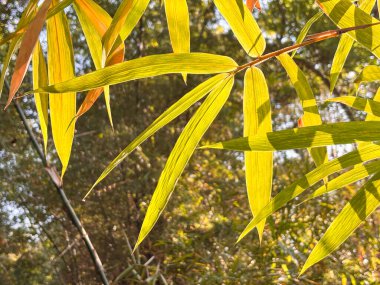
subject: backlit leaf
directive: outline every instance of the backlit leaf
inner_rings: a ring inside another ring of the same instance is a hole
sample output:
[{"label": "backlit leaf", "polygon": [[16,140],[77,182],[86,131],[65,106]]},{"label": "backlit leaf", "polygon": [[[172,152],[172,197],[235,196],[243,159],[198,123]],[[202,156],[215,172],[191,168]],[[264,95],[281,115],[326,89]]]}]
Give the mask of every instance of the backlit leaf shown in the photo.
[{"label": "backlit leaf", "polygon": [[340,246],[366,219],[374,211],[380,206],[380,175],[377,174],[363,186],[347,204],[331,224],[321,239],[314,248],[304,265],[300,273],[301,275],[310,267],[326,257]]},{"label": "backlit leaf", "polygon": [[[47,21],[48,58],[48,64],[49,84],[53,84],[74,78],[74,60],[72,43],[67,20],[64,12],[60,12]],[[75,123],[69,124],[76,113],[76,92],[71,92],[62,94],[49,94],[50,113],[53,138],[57,152],[62,164],[62,173],[62,178],[68,166],[74,135]],[[57,0],[53,0],[53,3],[57,4]]]},{"label": "backlit leaf", "polygon": [[[379,23],[379,21],[365,12],[359,8],[349,0],[317,0],[317,2],[321,8],[339,28],[346,28],[365,25],[375,23]],[[380,58],[380,37],[378,36],[380,33],[380,25],[376,25],[363,29],[359,29],[346,33],[351,37],[356,41],[357,41],[372,52],[377,58]]]},{"label": "backlit leaf", "polygon": [[[304,113],[302,117],[303,126],[308,126],[321,125],[322,122],[314,95],[310,85],[306,77],[302,71],[288,54],[283,54],[277,57],[280,62],[286,71],[289,77],[292,84],[296,90],[298,96],[301,102],[302,108]],[[310,153],[314,161],[317,166],[323,163],[328,160],[326,148],[315,148],[309,150]]]},{"label": "backlit leaf", "polygon": [[207,74],[229,72],[235,70],[238,66],[235,61],[228,57],[217,55],[201,53],[184,53],[180,54],[167,54],[147,56],[100,69],[96,71],[77,77],[71,80],[40,88],[28,93],[39,92],[61,93],[66,92],[76,92],[88,90],[107,85],[111,85],[133,80],[155,76],[166,74],[178,73]]},{"label": "backlit leaf", "polygon": [[[247,69],[244,79],[244,97],[243,101],[244,115],[244,136],[249,136],[259,134],[265,134],[272,131],[271,110],[269,93],[265,78],[260,69],[254,67]],[[255,215],[271,200],[272,181],[273,169],[273,153],[269,152],[245,152],[245,167],[247,191],[250,206],[252,214]],[[265,224],[265,219],[257,227],[260,241],[261,241]]]},{"label": "backlit leaf", "polygon": [[260,0],[247,0],[246,2],[248,9],[252,12],[254,8],[255,8],[260,11],[261,11],[261,7]]},{"label": "backlit leaf", "polygon": [[[319,20],[324,13],[321,11],[317,12],[312,18],[309,19],[302,29],[296,41],[296,44],[302,43],[304,40],[313,24]],[[292,53],[291,57],[294,57],[295,53],[296,55],[297,50],[294,50]]]},{"label": "backlit leaf", "polygon": [[259,222],[275,212],[284,206],[290,201],[301,194],[316,183],[330,175],[349,167],[371,160],[377,159],[380,155],[380,146],[376,144],[372,144],[361,148],[363,149],[353,151],[319,166],[295,182],[285,189],[281,191],[254,217],[241,234],[238,240],[239,241],[255,228]]},{"label": "backlit leaf", "polygon": [[135,248],[141,243],[152,229],[166,205],[180,176],[193,153],[197,145],[209,127],[216,117],[228,98],[234,82],[234,78],[230,76],[223,81],[219,86],[212,90],[206,99],[193,116],[185,127],[177,141],[170,155],[162,172],[148,208]]},{"label": "backlit leaf", "polygon": [[359,84],[363,82],[368,82],[379,81],[380,79],[380,66],[370,65],[364,68],[359,75],[355,80],[355,84]]},{"label": "backlit leaf", "polygon": [[[48,84],[48,75],[46,63],[45,59],[43,55],[40,43],[38,41],[35,48],[33,52],[32,62],[33,66],[33,87],[37,89],[40,85],[44,85]],[[48,94],[44,93],[41,94],[37,93],[34,96],[35,102],[40,124],[42,136],[43,136],[45,156],[47,152],[48,132]]]},{"label": "backlit leaf", "polygon": [[[338,47],[334,56],[331,68],[330,77],[330,92],[333,92],[337,81],[342,70],[346,60],[350,52],[354,42],[354,39],[347,34],[343,34],[339,42]],[[364,11],[369,14],[372,10],[376,0],[363,0],[359,7]]]},{"label": "backlit leaf", "polygon": [[283,150],[323,146],[339,144],[348,144],[363,141],[375,141],[380,139],[380,122],[369,121],[367,122],[354,121],[345,123],[334,123],[316,126],[305,127],[274,132],[267,133],[266,135],[257,135],[235,139],[201,147],[202,148],[223,149],[241,151],[268,151]]},{"label": "backlit leaf", "polygon": [[106,168],[91,188],[89,192],[86,195],[85,199],[93,189],[98,184],[117,166],[133,151],[142,143],[151,136],[164,126],[169,123],[184,112],[191,106],[195,103],[200,100],[205,96],[212,90],[218,86],[227,76],[226,74],[219,74],[209,79],[201,84],[185,95],[169,108],[162,114],[147,128],[128,145]]},{"label": "backlit leaf", "polygon": [[330,102],[337,102],[342,103],[350,107],[352,107],[358,110],[366,112],[377,117],[380,117],[380,102],[369,99],[353,96],[342,96],[340,97],[332,98],[325,101]]},{"label": "backlit leaf", "polygon": [[220,12],[226,20],[230,26],[236,37],[248,55],[255,57],[262,55],[266,47],[266,43],[262,33],[260,29],[248,8],[244,5],[240,6],[236,0],[230,1],[218,0],[214,0],[214,2]]},{"label": "backlit leaf", "polygon": [[[189,15],[188,8],[186,0],[165,0],[165,9],[170,37],[171,42],[174,53],[190,53],[190,30]],[[186,74],[183,74],[184,79],[186,83]]]}]

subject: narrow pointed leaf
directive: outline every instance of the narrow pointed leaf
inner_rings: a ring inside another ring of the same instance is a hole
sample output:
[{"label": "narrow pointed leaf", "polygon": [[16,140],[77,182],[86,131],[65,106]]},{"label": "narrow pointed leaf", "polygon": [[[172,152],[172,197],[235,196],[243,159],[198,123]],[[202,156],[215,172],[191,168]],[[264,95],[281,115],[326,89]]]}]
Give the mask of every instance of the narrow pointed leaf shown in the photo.
[{"label": "narrow pointed leaf", "polygon": [[356,165],[353,169],[344,173],[333,179],[326,185],[321,186],[305,199],[304,202],[315,198],[330,192],[344,187],[348,185],[363,179],[379,171],[380,167],[380,161],[375,161],[369,163]]},{"label": "narrow pointed leaf", "polygon": [[357,84],[361,84],[363,82],[369,82],[380,81],[380,66],[373,65],[369,65],[364,68],[359,75],[355,80],[356,85]]},{"label": "narrow pointed leaf", "polygon": [[[40,85],[44,85],[48,84],[48,75],[46,63],[45,59],[42,52],[41,46],[38,41],[35,49],[34,49],[32,61],[33,67],[33,87],[37,89]],[[41,94],[37,93],[34,94],[35,102],[40,124],[42,136],[43,136],[44,146],[45,156],[47,152],[48,132],[48,94],[45,93]]]},{"label": "narrow pointed leaf", "polygon": [[[337,81],[345,63],[348,56],[354,43],[354,39],[347,34],[343,34],[339,42],[338,47],[334,56],[331,68],[330,77],[330,92],[333,92]],[[359,7],[365,12],[369,14],[372,10],[376,0],[363,0]]]},{"label": "narrow pointed leaf", "polygon": [[241,151],[267,151],[284,150],[325,146],[330,145],[355,143],[361,141],[375,141],[380,139],[380,122],[376,122],[370,121],[366,122],[354,121],[356,122],[338,123],[334,123],[317,126],[305,127],[274,132],[267,133],[266,135],[257,135],[248,137],[244,137],[201,147],[202,148],[223,149]]},{"label": "narrow pointed leaf", "polygon": [[[268,87],[264,76],[260,69],[254,67],[247,69],[244,79],[244,97],[243,101],[244,115],[244,136],[249,136],[259,134],[265,134],[272,131],[270,99]],[[273,153],[269,152],[245,152],[245,167],[247,191],[250,206],[252,214],[255,215],[271,200],[272,181],[273,169]],[[257,227],[260,241],[261,242],[265,224],[265,219]]]},{"label": "narrow pointed leaf", "polygon": [[[48,64],[49,84],[53,84],[74,78],[74,62],[73,49],[67,20],[64,12],[60,12],[47,21],[48,58]],[[75,123],[70,124],[76,113],[76,96],[75,92],[60,94],[49,94],[50,113],[51,119],[53,139],[57,152],[62,164],[62,178],[68,166],[74,135]],[[52,3],[57,4],[56,0]]]},{"label": "narrow pointed leaf", "polygon": [[[317,0],[317,2],[326,15],[340,28],[346,28],[363,25],[375,23],[379,23],[379,21],[365,12],[359,8],[349,0]],[[369,50],[378,58],[380,58],[380,37],[378,36],[380,33],[380,25],[376,25],[363,29],[359,29],[346,33],[351,37]]]},{"label": "narrow pointed leaf", "polygon": [[[313,24],[319,20],[322,16],[324,13],[321,11],[317,12],[312,18],[309,19],[302,29],[296,41],[296,44],[302,43],[304,40]],[[297,50],[296,50],[292,52],[291,57],[294,57],[295,53],[296,55]]]},{"label": "narrow pointed leaf", "polygon": [[[321,125],[322,122],[314,95],[310,85],[306,77],[302,71],[288,54],[283,54],[277,57],[280,62],[286,71],[289,77],[292,84],[296,90],[298,96],[301,102],[302,107],[304,113],[302,117],[303,126],[308,126]],[[314,161],[317,166],[324,163],[328,159],[327,154],[326,148],[316,148],[308,150],[310,153]]]},{"label": "narrow pointed leaf", "polygon": [[230,1],[218,0],[214,0],[215,4],[222,15],[227,21],[236,37],[248,55],[255,57],[262,55],[266,47],[266,43],[262,33],[259,27],[248,8],[244,5],[239,5],[237,0]]},{"label": "narrow pointed leaf", "polygon": [[366,161],[377,159],[380,155],[380,146],[376,144],[372,144],[362,148],[361,150],[355,150],[340,157],[325,163],[326,164],[321,165],[298,180],[275,196],[251,221],[243,231],[238,240],[239,241],[255,228],[259,222],[275,212],[284,206],[290,201],[301,194],[307,189],[328,176],[344,169]]},{"label": "narrow pointed leaf", "polygon": [[30,24],[23,37],[20,48],[15,65],[15,69],[11,79],[9,95],[6,107],[10,104],[12,100],[19,88],[23,80],[30,62],[35,45],[37,42],[44,23],[47,15],[48,9],[52,1],[53,0],[45,0],[39,9],[34,19]]},{"label": "narrow pointed leaf", "polygon": [[247,6],[250,11],[252,12],[254,8],[255,8],[260,11],[261,11],[261,7],[260,0],[247,0],[246,3]]},{"label": "narrow pointed leaf", "polygon": [[169,108],[162,114],[147,128],[128,145],[106,168],[94,184],[86,195],[85,199],[93,189],[117,166],[133,151],[142,143],[148,138],[154,134],[160,129],[164,126],[168,124],[184,112],[189,108],[195,103],[200,100],[205,96],[212,90],[218,86],[227,76],[226,74],[219,74],[209,79],[198,86],[185,95]]},{"label": "narrow pointed leaf", "polygon": [[162,172],[148,208],[135,248],[141,243],[152,229],[161,214],[167,203],[181,174],[199,142],[209,127],[216,117],[228,98],[234,82],[234,78],[230,76],[223,81],[218,87],[213,90],[187,124],[177,141],[170,155]]},{"label": "narrow pointed leaf", "polygon": [[300,273],[301,275],[310,267],[326,257],[338,248],[366,219],[370,215],[380,206],[380,175],[377,174],[361,188],[351,200],[347,204],[331,224],[321,239],[314,248],[304,265]]},{"label": "narrow pointed leaf", "polygon": [[96,71],[75,78],[70,80],[45,87],[41,87],[39,90],[35,90],[31,92],[48,92],[52,93],[75,92],[83,91],[107,85],[111,85],[133,80],[155,76],[166,74],[180,73],[203,74],[207,74],[229,72],[235,70],[238,66],[235,61],[228,57],[217,55],[201,53],[184,53],[182,54],[167,54],[147,56],[100,69]]},{"label": "narrow pointed leaf", "polygon": [[367,113],[377,117],[380,117],[380,102],[369,99],[353,96],[340,96],[342,97],[332,98],[325,101],[328,102],[338,102],[354,108],[361,111],[367,112]]},{"label": "narrow pointed leaf", "polygon": [[106,32],[103,38],[103,46],[105,58],[109,55],[116,41],[119,36],[124,40],[126,39],[138,22],[145,11],[149,3],[149,0],[124,0],[120,5],[117,10],[111,23],[109,28]]},{"label": "narrow pointed leaf", "polygon": [[[167,19],[170,38],[174,54],[175,53],[190,53],[190,28],[189,15],[188,8],[186,0],[165,0],[165,10]],[[186,74],[183,74],[184,79],[186,83]]]}]

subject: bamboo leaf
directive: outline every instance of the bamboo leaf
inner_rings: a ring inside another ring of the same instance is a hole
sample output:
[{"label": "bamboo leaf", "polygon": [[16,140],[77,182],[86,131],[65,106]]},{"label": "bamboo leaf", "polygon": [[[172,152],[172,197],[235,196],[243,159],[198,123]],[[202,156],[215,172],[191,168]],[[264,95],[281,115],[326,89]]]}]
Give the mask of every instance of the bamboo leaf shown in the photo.
[{"label": "bamboo leaf", "polygon": [[380,146],[376,144],[372,144],[364,147],[360,150],[353,151],[319,166],[280,192],[256,215],[246,227],[240,236],[238,240],[239,241],[255,228],[259,222],[287,204],[290,201],[301,194],[307,189],[328,176],[349,167],[368,161],[373,160],[378,158],[380,154]]},{"label": "bamboo leaf", "polygon": [[169,108],[162,114],[147,128],[128,145],[106,168],[88,192],[85,197],[86,198],[95,187],[117,166],[133,151],[142,143],[148,138],[154,134],[160,129],[164,126],[168,124],[184,112],[189,108],[195,103],[200,100],[205,96],[212,90],[219,86],[224,79],[229,75],[226,74],[219,74],[209,79],[201,84],[185,95]]},{"label": "bamboo leaf", "polygon": [[380,206],[380,175],[377,174],[361,188],[351,200],[347,204],[331,224],[321,239],[314,248],[304,265],[300,273],[300,275],[313,265],[326,257],[338,248],[366,219],[374,211]]},{"label": "bamboo leaf", "polygon": [[[165,0],[165,10],[167,19],[170,38],[174,54],[175,53],[190,53],[190,28],[189,15],[188,8],[186,0]],[[187,74],[183,74],[184,81],[186,82]]]},{"label": "bamboo leaf", "polygon": [[[312,18],[310,18],[302,29],[296,41],[296,44],[302,43],[304,40],[313,24],[319,20],[322,16],[324,13],[321,11],[317,12]],[[297,50],[294,50],[291,55],[291,57],[294,57],[295,53],[296,55]]]},{"label": "bamboo leaf", "polygon": [[326,185],[321,186],[305,199],[303,202],[305,202],[325,194],[330,192],[344,187],[348,185],[363,179],[379,171],[380,167],[380,161],[374,161],[374,162],[358,164],[353,169],[346,172],[333,179]]},{"label": "bamboo leaf", "polygon": [[15,69],[11,79],[9,95],[5,108],[7,108],[18,90],[23,80],[30,62],[32,55],[34,47],[38,40],[40,32],[41,31],[47,15],[48,9],[52,1],[53,0],[45,0],[41,6],[32,22],[30,24],[23,37],[18,55],[16,61],[15,65]]},{"label": "bamboo leaf", "polygon": [[[330,92],[332,93],[335,87],[337,81],[345,63],[348,56],[354,43],[354,39],[353,39],[347,34],[343,34],[339,42],[338,47],[334,56],[331,68],[330,77]],[[372,11],[376,0],[365,0],[361,2],[359,8],[368,14]]]},{"label": "bamboo leaf", "polygon": [[148,208],[135,248],[141,243],[152,229],[166,205],[174,189],[176,183],[188,162],[200,140],[216,117],[228,98],[233,85],[234,79],[231,75],[212,91],[185,127],[173,149],[162,172]]},{"label": "bamboo leaf", "polygon": [[361,111],[367,112],[367,113],[377,117],[380,117],[380,102],[369,99],[353,96],[340,96],[342,97],[332,98],[325,101],[328,102],[338,102],[354,108]]},{"label": "bamboo leaf", "polygon": [[[375,23],[379,23],[379,21],[368,14],[356,6],[349,0],[317,0],[317,2],[326,15],[340,28],[346,28],[363,25]],[[348,35],[368,49],[378,58],[380,58],[380,37],[376,36],[380,34],[380,25],[375,25],[367,28],[354,30],[347,33]]]},{"label": "bamboo leaf", "polygon": [[250,11],[252,12],[254,8],[255,8],[260,11],[261,11],[261,7],[260,0],[247,0],[246,3],[247,6]]},{"label": "bamboo leaf", "polygon": [[235,70],[238,66],[235,61],[228,57],[202,53],[183,53],[181,54],[167,54],[147,56],[100,69],[96,71],[77,77],[71,80],[40,88],[28,93],[39,92],[61,93],[66,92],[76,92],[88,90],[107,85],[111,85],[133,80],[155,76],[166,74],[178,73],[207,74],[229,72]]},{"label": "bamboo leaf", "polygon": [[[270,102],[270,98],[267,84],[264,76],[260,69],[253,67],[247,70],[244,79],[244,97],[243,101],[244,115],[244,136],[260,134],[265,134],[272,131],[271,111]],[[271,197],[273,168],[273,153],[269,152],[245,152],[245,167],[247,191],[251,211],[254,216],[270,201]],[[265,219],[257,226],[260,242],[261,242],[265,224]]]},{"label": "bamboo leaf", "polygon": [[[72,43],[67,20],[64,12],[60,12],[47,21],[48,58],[48,64],[49,84],[53,84],[74,78],[74,60]],[[53,139],[57,152],[62,164],[62,172],[61,176],[63,176],[67,168],[70,156],[73,139],[74,137],[75,123],[69,124],[76,113],[76,96],[75,92],[60,94],[49,94],[50,113],[51,119]],[[59,1],[53,0],[54,5]]]},{"label": "bamboo leaf", "polygon": [[380,66],[370,65],[364,68],[359,75],[355,80],[355,84],[359,85],[360,84],[363,82],[368,82],[379,81],[380,79]]},{"label": "bamboo leaf", "polygon": [[145,11],[149,3],[149,0],[124,0],[120,5],[117,10],[111,23],[109,28],[104,35],[103,40],[103,44],[104,56],[107,57],[111,52],[119,36],[120,36],[123,42],[129,35],[138,22]]},{"label": "bamboo leaf", "polygon": [[[48,75],[46,63],[45,59],[43,55],[40,43],[38,41],[35,49],[34,49],[32,61],[33,65],[33,87],[37,89],[40,85],[44,85],[48,84]],[[45,156],[47,152],[48,132],[48,94],[43,94],[35,93],[34,96],[37,111],[40,123],[41,131],[43,137]]]},{"label": "bamboo leaf", "polygon": [[262,55],[266,47],[266,43],[262,33],[260,29],[248,8],[244,5],[239,6],[239,1],[235,0],[231,1],[218,0],[214,0],[214,2],[220,12],[227,21],[236,37],[248,55],[255,57]]},{"label": "bamboo leaf", "polygon": [[284,150],[325,146],[330,145],[355,143],[361,141],[375,141],[380,139],[380,122],[369,121],[367,122],[353,121],[355,122],[323,124],[323,125],[298,128],[274,132],[270,132],[265,135],[258,135],[239,138],[201,147],[201,149],[209,148],[216,149],[221,149],[241,151],[267,151]]},{"label": "bamboo leaf", "polygon": [[[283,54],[277,57],[280,62],[286,71],[289,77],[292,84],[296,90],[298,96],[301,102],[302,107],[304,112],[302,119],[303,126],[308,126],[321,125],[322,122],[314,95],[310,85],[306,77],[302,71],[294,61],[288,54]],[[317,166],[322,164],[328,159],[327,154],[326,148],[316,148],[308,150],[310,153],[314,161]]]}]

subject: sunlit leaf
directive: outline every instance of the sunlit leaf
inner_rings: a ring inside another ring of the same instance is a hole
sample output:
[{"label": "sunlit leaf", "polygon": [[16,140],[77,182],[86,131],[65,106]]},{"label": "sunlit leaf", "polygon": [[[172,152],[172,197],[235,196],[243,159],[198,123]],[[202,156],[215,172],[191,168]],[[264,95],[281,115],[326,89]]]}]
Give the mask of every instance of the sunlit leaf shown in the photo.
[{"label": "sunlit leaf", "polygon": [[[298,96],[301,102],[302,108],[304,113],[302,117],[303,126],[311,126],[318,125],[322,124],[322,122],[314,95],[310,85],[306,77],[302,71],[288,54],[283,54],[277,57],[280,62],[286,71],[289,77],[292,84],[296,90]],[[309,150],[312,157],[314,161],[317,166],[323,163],[328,160],[326,148],[315,148]]]},{"label": "sunlit leaf", "polygon": [[[347,28],[351,27],[358,26],[375,23],[379,23],[379,21],[365,12],[359,8],[349,0],[317,0],[317,2],[321,8],[339,28]],[[377,58],[380,58],[380,37],[378,36],[380,33],[380,25],[376,25],[363,29],[359,29],[346,33],[351,37],[356,41],[357,41],[372,52]]]},{"label": "sunlit leaf", "polygon": [[380,66],[370,65],[364,68],[359,75],[355,80],[355,84],[360,84],[364,82],[367,82],[380,81]]},{"label": "sunlit leaf", "polygon": [[[189,15],[188,8],[186,0],[165,0],[165,9],[170,37],[171,42],[174,53],[190,53],[190,30]],[[186,74],[183,74],[184,79],[186,83]]]},{"label": "sunlit leaf", "polygon": [[[40,85],[44,85],[48,84],[48,75],[46,63],[45,59],[43,55],[40,43],[38,41],[35,48],[33,52],[32,62],[33,66],[33,87],[37,89]],[[40,124],[42,136],[43,136],[45,156],[47,152],[48,132],[48,94],[45,93],[41,94],[37,93],[34,94],[35,102]]]},{"label": "sunlit leaf", "polygon": [[[320,11],[313,16],[313,17],[309,19],[302,29],[296,41],[296,44],[302,43],[309,31],[313,24],[319,20],[324,13],[321,11]],[[296,50],[292,52],[291,57],[294,57],[295,53],[296,55],[297,50]]]},{"label": "sunlit leaf", "polygon": [[103,86],[116,84],[132,80],[167,74],[178,73],[203,74],[207,74],[229,72],[235,70],[238,66],[235,61],[228,57],[217,55],[201,53],[184,53],[180,54],[167,54],[147,56],[100,69],[96,71],[77,77],[71,80],[59,83],[32,91],[32,92],[48,92],[52,93],[75,92],[88,90]]},{"label": "sunlit leaf", "polygon": [[234,1],[214,0],[214,2],[220,12],[226,20],[230,26],[236,37],[248,55],[255,57],[262,55],[266,47],[266,43],[262,33],[260,29],[248,8],[244,5],[239,6],[238,1]]},{"label": "sunlit leaf", "polygon": [[185,127],[177,141],[170,155],[162,172],[148,208],[135,248],[141,243],[152,229],[165,207],[171,195],[178,180],[194,151],[197,145],[209,127],[216,117],[228,98],[234,82],[234,78],[230,76],[223,81],[219,86],[212,90],[206,99],[193,116]]},{"label": "sunlit leaf", "polygon": [[146,9],[150,1],[148,0],[124,0],[120,5],[117,10],[111,23],[109,28],[106,32],[103,38],[103,42],[104,56],[107,57],[111,52],[118,37],[121,37],[122,41],[126,39],[138,22]]},{"label": "sunlit leaf", "polygon": [[35,45],[37,42],[44,23],[47,15],[48,9],[52,1],[53,0],[45,0],[39,9],[34,19],[30,24],[23,37],[15,65],[15,69],[13,73],[11,81],[10,86],[9,96],[6,104],[6,108],[10,104],[12,100],[19,88],[23,80],[30,62]]},{"label": "sunlit leaf", "polygon": [[[345,63],[348,56],[354,43],[354,39],[353,39],[347,34],[342,34],[339,44],[334,56],[331,68],[330,77],[330,92],[333,92],[337,81]],[[364,11],[369,14],[372,10],[376,0],[363,0],[359,7]]]},{"label": "sunlit leaf", "polygon": [[340,246],[366,219],[374,211],[380,206],[380,175],[376,174],[372,179],[365,184],[347,204],[331,224],[321,239],[314,248],[304,265],[300,273],[302,274],[313,265],[326,257]]},{"label": "sunlit leaf", "polygon": [[[247,69],[244,79],[244,97],[243,101],[244,115],[244,136],[249,136],[259,134],[265,134],[272,131],[271,111],[270,98],[266,80],[260,69],[254,67]],[[269,152],[245,152],[245,167],[247,190],[249,202],[252,214],[255,215],[270,201],[272,186],[273,164],[273,153]],[[257,227],[260,241],[261,241],[265,224],[265,219]]]},{"label": "sunlit leaf", "polygon": [[[49,84],[53,84],[74,78],[74,60],[72,43],[67,20],[64,12],[60,12],[47,21],[48,58],[48,64]],[[53,138],[57,152],[62,164],[62,178],[68,166],[74,135],[75,123],[69,124],[76,113],[76,96],[75,92],[61,94],[49,94],[50,113]],[[57,3],[57,0],[53,0],[53,3]]]},{"label": "sunlit leaf", "polygon": [[342,97],[332,98],[327,100],[327,102],[338,102],[354,108],[358,110],[366,112],[377,117],[380,117],[380,102],[369,99],[353,96],[340,96]]},{"label": "sunlit leaf", "polygon": [[247,0],[246,3],[247,6],[250,11],[252,12],[254,8],[255,8],[260,11],[261,11],[261,7],[260,0]]},{"label": "sunlit leaf", "polygon": [[316,126],[305,127],[274,132],[267,133],[266,135],[257,135],[235,139],[201,147],[202,148],[223,149],[241,151],[269,151],[295,149],[324,146],[338,144],[348,144],[360,141],[375,141],[380,139],[380,122],[375,122],[371,121],[365,122],[355,121],[344,123],[334,123]]},{"label": "sunlit leaf", "polygon": [[371,160],[377,159],[380,155],[380,146],[376,144],[372,144],[364,147],[360,150],[353,151],[340,157],[325,163],[326,164],[321,165],[298,180],[285,189],[281,191],[254,217],[241,234],[238,240],[239,241],[255,228],[259,222],[275,212],[284,206],[290,201],[301,194],[307,189],[328,176],[349,167]]},{"label": "sunlit leaf", "polygon": [[[6,54],[2,63],[2,68],[0,78],[0,98],[1,96],[4,85],[4,82],[8,67],[12,57],[18,48],[22,38],[23,33],[16,35],[10,43],[8,49],[7,54]],[[35,1],[30,1],[26,8],[25,9],[21,17],[17,27],[18,28],[23,25],[27,22],[34,17],[36,11],[38,0],[33,0]]]},{"label": "sunlit leaf", "polygon": [[205,96],[212,90],[218,86],[227,76],[226,74],[219,74],[209,79],[201,84],[185,95],[169,108],[162,114],[147,128],[128,145],[106,168],[94,184],[86,195],[86,198],[98,183],[99,184],[116,166],[117,166],[133,151],[142,143],[151,136],[164,126],[169,123],[184,112],[191,106]]},{"label": "sunlit leaf", "polygon": [[380,161],[376,161],[368,163],[356,165],[353,169],[346,172],[331,180],[327,184],[320,187],[316,190],[304,200],[304,202],[315,198],[330,192],[344,187],[348,185],[363,179],[379,171],[380,167]]}]

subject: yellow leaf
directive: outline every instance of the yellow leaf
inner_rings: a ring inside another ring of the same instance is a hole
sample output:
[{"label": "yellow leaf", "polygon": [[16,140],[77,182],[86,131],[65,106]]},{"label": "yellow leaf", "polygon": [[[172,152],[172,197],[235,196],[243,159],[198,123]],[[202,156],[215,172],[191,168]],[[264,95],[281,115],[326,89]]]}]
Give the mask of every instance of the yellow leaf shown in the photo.
[{"label": "yellow leaf", "polygon": [[[247,70],[244,80],[244,98],[243,102],[244,114],[244,136],[250,136],[258,134],[265,134],[272,131],[271,110],[269,93],[265,78],[260,69],[253,67]],[[247,190],[250,207],[253,215],[256,215],[265,205],[269,203],[271,196],[273,168],[273,152],[245,152],[245,167]],[[262,237],[265,224],[265,219],[257,225],[260,242],[262,241]]]},{"label": "yellow leaf", "polygon": [[262,55],[266,47],[266,43],[262,33],[260,29],[248,8],[244,5],[239,5],[238,2],[240,1],[233,0],[229,1],[223,0],[214,0],[214,2],[220,12],[226,20],[230,26],[236,37],[248,55],[255,57]]},{"label": "yellow leaf", "polygon": [[[42,52],[41,46],[38,40],[34,50],[33,55],[32,61],[33,65],[33,86],[36,90],[39,86],[48,84],[48,76],[46,62]],[[40,123],[41,131],[43,137],[45,156],[47,152],[48,132],[48,94],[44,93],[36,93],[34,95],[36,107]]]},{"label": "yellow leaf", "polygon": [[[47,21],[48,58],[48,64],[49,84],[53,84],[74,78],[74,60],[72,43],[67,20],[64,12],[60,12]],[[75,122],[70,124],[76,113],[76,96],[75,92],[60,94],[49,94],[50,111],[53,139],[57,152],[62,164],[62,173],[62,178],[68,166],[74,135],[75,127]],[[59,1],[55,0],[52,3],[56,3]]]}]

